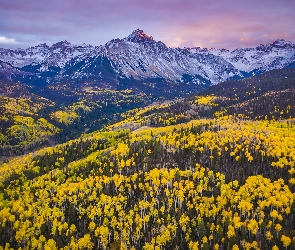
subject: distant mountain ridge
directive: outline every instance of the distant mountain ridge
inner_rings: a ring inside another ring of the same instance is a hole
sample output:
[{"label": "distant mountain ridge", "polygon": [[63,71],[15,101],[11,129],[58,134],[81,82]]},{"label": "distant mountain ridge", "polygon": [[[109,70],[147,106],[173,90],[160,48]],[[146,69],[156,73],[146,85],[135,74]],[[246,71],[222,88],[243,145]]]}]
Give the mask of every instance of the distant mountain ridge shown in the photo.
[{"label": "distant mountain ridge", "polygon": [[50,46],[43,44],[26,49],[11,50],[7,49],[0,49],[0,70],[1,78],[5,77],[13,81],[30,83],[30,81],[48,83],[60,81],[68,81],[74,79],[82,82],[94,80],[102,83],[106,82],[111,86],[120,85],[121,82],[133,80],[142,81],[149,79],[160,79],[188,85],[187,87],[215,84],[229,79],[240,78],[276,69],[295,67],[295,43],[282,40],[277,40],[271,44],[261,45],[254,48],[239,48],[231,51],[223,49],[189,48],[170,48],[160,41],[156,41],[142,30],[136,29],[128,36],[122,39],[114,39],[101,46],[94,46],[85,44],[79,45],[74,45],[66,41],[59,42]]},{"label": "distant mountain ridge", "polygon": [[197,48],[189,49],[194,53],[209,54],[213,54],[221,57],[232,64],[235,68],[241,71],[248,73],[256,71],[263,72],[268,71],[274,69],[278,69],[287,67],[295,61],[295,43],[290,42],[283,39],[279,39],[272,43],[273,44],[260,45],[254,48],[238,48],[231,51],[224,49],[219,50],[217,49],[205,49]]},{"label": "distant mountain ridge", "polygon": [[65,41],[61,41],[52,45],[50,48],[46,43],[25,49],[19,49],[13,50],[0,48],[0,56],[1,60],[11,64],[16,67],[21,68],[25,66],[37,64],[46,64],[50,66],[56,66],[63,67],[67,61],[74,57],[82,54],[86,54],[94,50],[94,46],[85,44],[79,45],[74,45],[69,42]]}]

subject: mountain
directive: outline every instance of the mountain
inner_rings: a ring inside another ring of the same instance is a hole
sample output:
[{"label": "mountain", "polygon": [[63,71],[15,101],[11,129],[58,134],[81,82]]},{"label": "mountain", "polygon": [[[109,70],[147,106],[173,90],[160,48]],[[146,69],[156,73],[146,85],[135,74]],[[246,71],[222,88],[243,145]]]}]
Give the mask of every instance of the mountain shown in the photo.
[{"label": "mountain", "polygon": [[1,60],[6,62],[17,68],[22,68],[29,65],[43,65],[43,69],[42,67],[39,72],[48,70],[47,66],[53,66],[62,68],[70,59],[83,54],[87,54],[94,50],[94,46],[84,44],[80,45],[74,45],[67,41],[62,41],[52,45],[50,48],[46,43],[25,49],[19,49],[15,50],[3,49],[0,48],[0,56]]},{"label": "mountain", "polygon": [[271,44],[264,45],[262,44],[254,48],[239,48],[231,51],[224,49],[219,50],[217,49],[211,49],[191,48],[190,51],[197,54],[206,54],[208,55],[213,54],[222,58],[233,65],[236,69],[242,72],[245,76],[268,71],[274,69],[292,67],[294,67],[295,55],[295,43],[294,43],[281,39],[276,41]]},{"label": "mountain", "polygon": [[[184,81],[185,76],[188,75],[192,77],[192,81],[196,84],[201,84],[207,81],[215,83],[219,82],[239,73],[236,69],[222,58],[212,55],[203,55],[191,53],[185,49],[176,48],[178,49],[168,48],[164,43],[156,41],[151,37],[147,36],[142,30],[135,30],[132,34],[125,38],[112,40],[99,48],[96,55],[90,59],[88,55],[75,58],[69,67],[73,67],[80,63],[81,65],[74,73],[73,77],[83,77],[99,73],[96,71],[89,72],[89,69],[93,69],[97,63],[96,62],[98,58],[106,58],[114,70],[120,78],[132,78],[136,79],[161,78],[173,81]],[[81,64],[84,59],[86,61]]]},{"label": "mountain", "polygon": [[44,43],[37,46],[26,49],[8,50],[10,49],[0,49],[0,60],[8,65],[8,69],[2,66],[0,70],[1,75],[14,82],[26,83],[30,85],[45,85],[56,80],[54,79],[69,60],[82,54],[89,54],[94,48],[93,46],[84,44],[80,45],[73,45],[65,40],[52,45],[51,47]]},{"label": "mountain", "polygon": [[[271,44],[261,45],[255,48],[239,48],[231,51],[225,50],[198,48],[170,48],[160,41],[156,41],[153,37],[147,35],[143,30],[137,29],[128,36],[122,39],[114,39],[103,45],[95,47],[90,45],[74,45],[66,41],[60,42],[50,46],[43,44],[26,49],[9,50],[0,48],[0,60],[8,66],[0,69],[2,74],[12,81],[36,85],[46,85],[59,82],[92,83],[99,87],[115,89],[124,89],[133,88],[140,92],[150,93],[154,94],[165,88],[164,92],[177,94],[181,92],[191,93],[228,79],[241,78],[275,69],[294,67],[295,63],[295,44],[284,40],[278,40]],[[149,88],[144,83],[149,85]]]}]

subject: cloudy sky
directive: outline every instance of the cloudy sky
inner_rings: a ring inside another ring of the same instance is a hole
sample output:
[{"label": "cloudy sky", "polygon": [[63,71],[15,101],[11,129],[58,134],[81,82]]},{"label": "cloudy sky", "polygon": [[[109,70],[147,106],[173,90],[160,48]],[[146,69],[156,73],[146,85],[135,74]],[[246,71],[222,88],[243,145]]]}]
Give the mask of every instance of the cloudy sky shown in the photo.
[{"label": "cloudy sky", "polygon": [[124,38],[138,28],[142,29],[156,40],[160,40],[170,47],[191,47],[196,46],[232,49],[238,47],[249,47],[272,42],[280,38],[295,42],[295,0],[49,0],[45,1],[35,0],[0,0],[0,48],[25,48],[42,43],[50,45],[59,41],[66,40],[74,44],[80,44],[85,43],[95,45],[102,45],[113,38]]}]

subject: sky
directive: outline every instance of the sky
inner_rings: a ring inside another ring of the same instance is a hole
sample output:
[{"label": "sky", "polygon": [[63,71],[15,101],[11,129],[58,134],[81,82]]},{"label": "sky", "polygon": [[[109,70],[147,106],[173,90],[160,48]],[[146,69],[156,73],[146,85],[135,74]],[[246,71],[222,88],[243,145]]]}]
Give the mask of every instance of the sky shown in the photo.
[{"label": "sky", "polygon": [[0,47],[9,49],[26,48],[43,43],[51,45],[57,42],[66,40],[74,44],[80,44],[103,45],[112,39],[123,38],[132,33],[137,28],[144,30],[147,35],[152,36],[155,40],[164,42],[168,47],[193,47],[234,49],[240,47],[253,47],[263,44],[271,43],[278,39],[283,39],[295,42],[295,0],[82,0],[26,0],[0,0]]}]

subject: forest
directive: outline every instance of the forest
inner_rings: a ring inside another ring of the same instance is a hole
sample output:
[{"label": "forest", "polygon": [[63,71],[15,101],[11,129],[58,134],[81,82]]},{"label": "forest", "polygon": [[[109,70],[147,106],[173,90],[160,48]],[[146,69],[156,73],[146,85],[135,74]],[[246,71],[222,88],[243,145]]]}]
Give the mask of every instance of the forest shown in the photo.
[{"label": "forest", "polygon": [[[125,103],[125,99],[140,100],[130,92],[111,91],[111,97],[125,95],[119,101],[122,111],[115,111],[111,114],[121,113],[118,117],[100,125],[99,129],[89,130],[73,138],[62,143],[33,150],[23,155],[9,158],[0,163],[0,249],[192,249],[295,249],[295,126],[294,69],[273,71],[257,76],[240,80],[234,80],[216,85],[199,94],[167,100],[157,100],[151,104],[135,102]],[[41,131],[39,138],[56,135],[79,119],[99,105],[96,99],[91,103],[78,100],[58,110],[54,109],[55,101],[44,100],[38,105],[30,105],[29,100],[7,97],[2,99],[1,106],[5,113],[8,131],[29,126],[33,134],[27,142],[33,142],[36,131]],[[41,110],[48,110],[46,118],[34,115]],[[3,132],[0,138],[5,149],[4,138],[8,135]],[[25,141],[19,132],[18,143]],[[10,108],[24,113],[13,114]],[[105,115],[98,113],[99,119]]]}]

